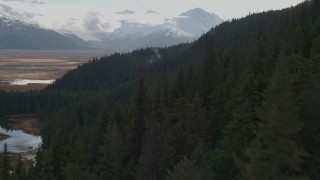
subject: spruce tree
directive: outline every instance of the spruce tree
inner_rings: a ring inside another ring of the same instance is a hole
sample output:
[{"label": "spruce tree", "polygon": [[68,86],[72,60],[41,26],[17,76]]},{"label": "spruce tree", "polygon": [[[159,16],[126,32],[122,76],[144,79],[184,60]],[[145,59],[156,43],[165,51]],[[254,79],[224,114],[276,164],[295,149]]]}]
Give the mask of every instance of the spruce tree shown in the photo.
[{"label": "spruce tree", "polygon": [[292,80],[288,72],[286,63],[280,63],[277,68],[270,82],[270,84],[265,94],[265,100],[260,108],[256,111],[261,121],[256,135],[251,144],[247,149],[245,153],[248,159],[248,162],[241,166],[243,176],[247,179],[259,180],[268,179],[306,179],[301,173],[301,166],[303,162],[303,158],[307,156],[307,154],[304,150],[296,141],[295,135],[302,129],[303,123],[298,116],[298,110],[294,93],[292,87]]},{"label": "spruce tree", "polygon": [[8,156],[7,144],[5,142],[4,147],[4,149],[2,154],[0,168],[0,176],[2,179],[0,180],[8,180],[10,175],[9,173],[10,169],[10,162]]},{"label": "spruce tree", "polygon": [[22,180],[25,179],[26,172],[23,164],[21,155],[19,153],[18,162],[18,163],[16,167],[16,173],[15,171],[16,177],[18,180]]},{"label": "spruce tree", "polygon": [[163,179],[168,180],[202,180],[203,178],[201,171],[197,168],[191,160],[185,157],[186,158],[181,159],[177,165],[175,165],[172,171],[168,171],[168,175]]},{"label": "spruce tree", "polygon": [[139,159],[139,163],[136,169],[137,174],[136,175],[136,179],[160,179],[161,175],[165,173],[168,166],[172,163],[169,157],[169,149],[168,144],[165,137],[166,133],[166,129],[163,125],[156,121],[151,123],[150,128],[146,133],[146,137],[144,145],[142,149],[142,153]]},{"label": "spruce tree", "polygon": [[146,91],[145,82],[144,78],[140,78],[139,83],[138,91],[136,97],[134,101],[134,105],[133,116],[134,117],[133,122],[131,141],[131,157],[133,157],[134,161],[138,160],[139,155],[141,151],[141,149],[143,145],[143,141],[145,130],[145,125],[147,117],[147,96]]}]

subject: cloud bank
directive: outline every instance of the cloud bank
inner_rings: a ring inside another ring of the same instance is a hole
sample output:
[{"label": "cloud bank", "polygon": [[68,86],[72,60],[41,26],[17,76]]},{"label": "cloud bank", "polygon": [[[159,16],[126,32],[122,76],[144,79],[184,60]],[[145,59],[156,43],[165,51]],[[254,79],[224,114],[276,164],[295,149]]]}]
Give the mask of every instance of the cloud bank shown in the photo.
[{"label": "cloud bank", "polygon": [[110,30],[108,29],[112,28],[111,24],[107,23],[105,23],[101,22],[101,14],[96,12],[90,12],[84,17],[83,22],[83,24],[84,28],[88,31],[93,31],[95,32],[104,30],[105,31]]}]

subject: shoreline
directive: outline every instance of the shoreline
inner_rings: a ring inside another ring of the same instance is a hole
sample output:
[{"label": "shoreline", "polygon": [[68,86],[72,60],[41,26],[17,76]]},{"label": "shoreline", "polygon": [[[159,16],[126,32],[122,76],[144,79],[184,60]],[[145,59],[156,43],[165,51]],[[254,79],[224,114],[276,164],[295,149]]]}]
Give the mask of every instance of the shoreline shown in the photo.
[{"label": "shoreline", "polygon": [[11,137],[10,136],[5,134],[0,133],[0,141],[1,141],[6,139]]},{"label": "shoreline", "polygon": [[11,128],[21,130],[28,134],[39,135],[41,134],[41,125],[39,121],[38,120],[36,115],[31,114],[29,115],[16,115],[6,116],[6,120],[10,122],[13,122],[13,124],[10,124]]},{"label": "shoreline", "polygon": [[[7,126],[8,124],[9,129],[16,130],[20,130],[27,134],[38,136],[40,136],[41,132],[42,125],[39,121],[37,115],[33,114],[23,114],[21,115],[9,115],[4,117],[3,120],[6,121]],[[39,146],[38,147],[26,146],[27,148],[32,147],[29,149],[25,149],[25,151],[21,152],[10,152],[9,150],[8,156],[10,163],[11,167],[16,167],[18,163],[19,159],[19,155],[21,155],[22,161],[27,172],[35,163],[35,160],[36,156]],[[0,133],[0,141],[10,138],[11,136],[6,134]]]}]

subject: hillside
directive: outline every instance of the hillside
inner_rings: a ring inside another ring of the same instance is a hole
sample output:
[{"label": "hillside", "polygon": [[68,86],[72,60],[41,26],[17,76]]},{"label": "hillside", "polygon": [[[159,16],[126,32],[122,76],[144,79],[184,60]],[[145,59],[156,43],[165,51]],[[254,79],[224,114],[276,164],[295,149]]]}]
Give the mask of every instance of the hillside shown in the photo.
[{"label": "hillside", "polygon": [[68,73],[45,90],[22,93],[8,93],[0,92],[0,114],[38,113],[46,127],[42,133],[43,145],[37,156],[37,165],[29,171],[27,178],[32,179],[160,179],[168,180],[185,179],[197,180],[226,179],[319,179],[320,175],[319,150],[320,108],[320,0],[310,0],[290,8],[250,15],[246,17],[225,22],[202,36],[193,43],[183,44],[166,48],[153,48],[141,49],[128,53],[117,53],[113,55],[96,59]]}]

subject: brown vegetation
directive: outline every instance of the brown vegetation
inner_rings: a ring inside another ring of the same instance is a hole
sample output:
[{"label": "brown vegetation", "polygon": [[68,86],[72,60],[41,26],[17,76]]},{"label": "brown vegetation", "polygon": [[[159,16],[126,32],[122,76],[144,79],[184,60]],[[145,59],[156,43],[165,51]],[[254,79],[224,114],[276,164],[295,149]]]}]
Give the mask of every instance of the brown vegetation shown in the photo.
[{"label": "brown vegetation", "polygon": [[5,134],[0,133],[0,141],[6,139],[10,137],[11,136],[9,136]]},{"label": "brown vegetation", "polygon": [[15,122],[12,124],[12,128],[15,129],[20,129],[27,133],[36,135],[40,135],[41,129],[41,125],[36,116],[31,114],[29,115],[16,115],[6,116],[6,119],[9,121]]},{"label": "brown vegetation", "polygon": [[103,51],[34,51],[12,50],[0,50],[0,90],[11,91],[23,91],[35,89],[42,89],[48,86],[45,84],[39,84],[17,85],[10,85],[10,83],[4,81],[18,79],[45,80],[53,80],[61,77],[66,71],[74,69],[78,66],[90,60],[94,57],[98,57],[102,56],[107,53]]}]

